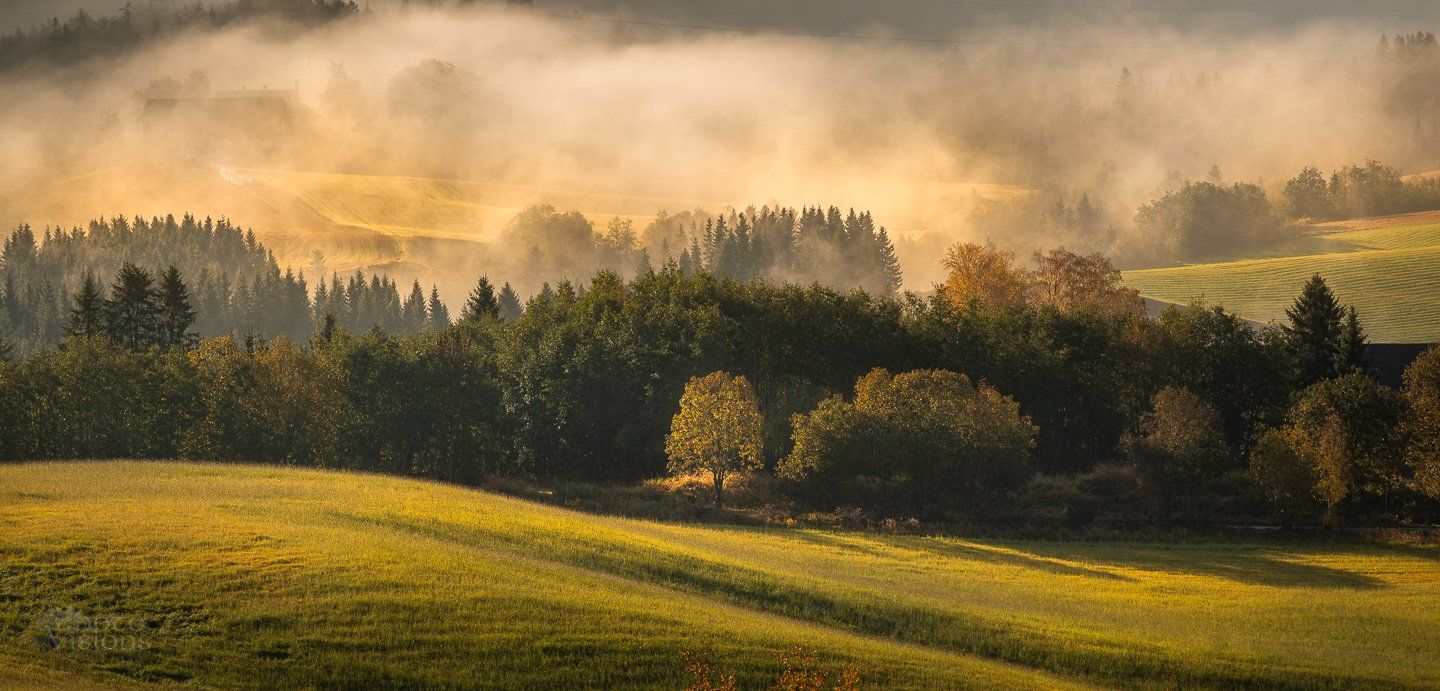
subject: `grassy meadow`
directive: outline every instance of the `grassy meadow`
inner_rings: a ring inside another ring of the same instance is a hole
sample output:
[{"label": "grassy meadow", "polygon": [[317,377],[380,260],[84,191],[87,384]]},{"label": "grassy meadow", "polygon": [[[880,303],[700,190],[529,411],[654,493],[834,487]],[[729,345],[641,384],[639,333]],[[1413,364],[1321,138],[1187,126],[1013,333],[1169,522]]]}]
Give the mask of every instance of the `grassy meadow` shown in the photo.
[{"label": "grassy meadow", "polygon": [[1440,270],[1440,211],[1316,225],[1301,237],[1245,251],[1243,257],[1222,258],[1214,262],[1124,272],[1124,280],[1147,297],[1183,305],[1198,299],[1220,305],[1258,323],[1280,320],[1307,278],[1320,272],[1342,301],[1355,304],[1372,341],[1384,343],[1412,343],[1440,341],[1440,311],[1436,304],[1437,274]]},{"label": "grassy meadow", "polygon": [[[747,687],[765,684],[783,669],[777,654],[796,647],[815,651],[828,670],[857,665],[866,687],[1063,687],[1067,686],[1386,687],[1440,685],[1440,549],[1429,547],[1007,542],[650,522],[589,515],[450,486],[362,474],[184,463],[76,462],[0,466],[0,685],[178,682],[207,685],[580,687],[602,685],[678,688],[688,683],[681,651],[701,652]],[[95,631],[119,633],[107,647],[83,645]]]}]

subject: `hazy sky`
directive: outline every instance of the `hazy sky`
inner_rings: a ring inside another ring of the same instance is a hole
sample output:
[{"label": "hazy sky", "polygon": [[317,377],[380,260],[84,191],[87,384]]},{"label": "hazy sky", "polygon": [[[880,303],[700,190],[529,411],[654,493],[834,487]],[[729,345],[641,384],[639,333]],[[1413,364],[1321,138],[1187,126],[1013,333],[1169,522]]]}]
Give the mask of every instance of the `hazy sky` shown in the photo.
[{"label": "hazy sky", "polygon": [[[995,25],[1030,26],[1045,30],[1049,39],[1062,37],[1068,24],[1085,23],[1162,27],[1180,30],[1212,29],[1229,33],[1295,29],[1315,22],[1339,20],[1355,28],[1412,31],[1440,20],[1440,6],[1431,0],[1249,0],[725,0],[535,0],[541,12],[576,12],[633,17],[651,21],[690,22],[757,28],[763,27],[802,31],[845,31],[876,30],[919,38],[936,38]],[[34,25],[55,16],[68,16],[81,7],[95,14],[112,15],[124,4],[123,0],[3,0],[0,4],[0,29]],[[146,8],[157,2],[175,7],[192,0],[132,0],[136,8]],[[401,0],[368,0],[376,11],[399,6]]]},{"label": "hazy sky", "polygon": [[[379,17],[339,23],[309,32],[273,32],[252,25],[188,34],[56,74],[21,71],[0,80],[1,189],[72,189],[67,179],[162,152],[194,148],[139,123],[139,93],[157,83],[200,75],[212,89],[298,85],[306,106],[324,116],[322,134],[295,144],[292,159],[263,161],[269,168],[480,180],[547,190],[667,198],[671,212],[701,204],[841,204],[870,210],[900,238],[939,242],[960,238],[1105,251],[1108,237],[1087,246],[1012,222],[999,231],[977,228],[967,216],[979,197],[1006,199],[1048,189],[1090,197],[1122,232],[1140,204],[1217,166],[1227,181],[1262,181],[1271,189],[1309,164],[1327,169],[1376,158],[1414,172],[1440,169],[1440,92],[1433,78],[1383,80],[1375,50],[1378,34],[1421,31],[1440,23],[1440,4],[1390,0],[1383,7],[1330,0],[816,0],[536,0],[538,16],[486,11],[409,11],[371,0]],[[0,27],[85,5],[98,13],[114,12],[115,0],[0,1]],[[767,28],[758,34],[716,31],[679,32],[645,24]],[[90,214],[138,205],[138,193],[97,199]],[[916,245],[906,269],[933,268],[937,246]],[[911,41],[796,37],[805,33],[900,37]],[[1122,67],[1136,76],[1132,90],[1119,89]],[[201,165],[232,165],[226,157],[208,154]],[[30,211],[47,221],[83,222]],[[190,201],[178,210],[218,208]]]}]

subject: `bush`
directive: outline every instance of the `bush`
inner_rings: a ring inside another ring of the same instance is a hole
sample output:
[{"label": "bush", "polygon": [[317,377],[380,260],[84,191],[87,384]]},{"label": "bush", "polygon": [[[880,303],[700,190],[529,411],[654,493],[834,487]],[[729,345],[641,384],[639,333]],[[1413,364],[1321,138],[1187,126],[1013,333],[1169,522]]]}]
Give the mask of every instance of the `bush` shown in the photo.
[{"label": "bush", "polygon": [[811,413],[794,417],[795,450],[779,464],[780,475],[803,482],[813,491],[812,499],[838,504],[852,504],[885,511],[958,512],[974,517],[986,515],[1026,481],[1036,428],[1020,414],[1017,403],[985,385],[974,387],[964,375],[942,370],[924,370],[895,375],[879,368],[857,381],[853,402],[832,396]]}]

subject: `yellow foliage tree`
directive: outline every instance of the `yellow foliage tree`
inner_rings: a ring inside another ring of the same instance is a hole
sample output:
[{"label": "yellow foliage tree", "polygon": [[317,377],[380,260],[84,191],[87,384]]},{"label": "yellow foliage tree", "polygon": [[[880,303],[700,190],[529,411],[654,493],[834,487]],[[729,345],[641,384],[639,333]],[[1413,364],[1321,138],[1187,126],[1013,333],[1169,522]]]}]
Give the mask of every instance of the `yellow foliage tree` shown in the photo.
[{"label": "yellow foliage tree", "polygon": [[1022,306],[1026,304],[1030,280],[1029,274],[1023,266],[1016,265],[1014,253],[972,243],[959,243],[949,249],[941,264],[949,271],[942,293],[955,305],[964,306],[972,302],[991,308]]},{"label": "yellow foliage tree", "polygon": [[680,401],[681,410],[673,419],[666,444],[670,472],[675,474],[702,471],[710,472],[714,485],[716,508],[723,505],[723,483],[729,475],[748,469],[758,469],[761,465],[763,421],[754,389],[745,377],[718,371],[702,377],[692,378],[687,384]]}]

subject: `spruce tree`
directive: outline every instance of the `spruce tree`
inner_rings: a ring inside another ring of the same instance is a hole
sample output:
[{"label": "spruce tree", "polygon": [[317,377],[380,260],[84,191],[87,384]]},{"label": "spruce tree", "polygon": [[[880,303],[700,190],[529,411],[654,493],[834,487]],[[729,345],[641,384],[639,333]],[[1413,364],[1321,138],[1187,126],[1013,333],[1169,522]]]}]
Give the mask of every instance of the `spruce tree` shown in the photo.
[{"label": "spruce tree", "polygon": [[437,286],[432,285],[432,289],[429,300],[429,328],[434,331],[441,331],[451,326],[450,318],[448,309],[441,299],[439,295]]},{"label": "spruce tree", "polygon": [[1285,310],[1290,323],[1282,326],[1290,354],[1295,363],[1301,388],[1336,376],[1341,342],[1343,311],[1329,287],[1318,273],[1307,282],[1291,308]]},{"label": "spruce tree", "polygon": [[198,337],[190,330],[196,320],[196,312],[192,309],[188,290],[177,268],[171,265],[161,276],[158,294],[158,333],[157,344],[163,349],[192,347]]},{"label": "spruce tree", "polygon": [[654,272],[650,257],[647,249],[642,247],[639,251],[639,255],[635,271],[635,276],[640,277],[652,274]]},{"label": "spruce tree", "polygon": [[71,310],[70,323],[66,331],[67,335],[77,337],[89,337],[101,335],[104,328],[104,299],[101,294],[99,286],[92,272],[87,271],[83,276],[80,289],[74,299],[74,306]]},{"label": "spruce tree", "polygon": [[410,333],[417,333],[424,330],[428,325],[429,316],[427,312],[427,302],[422,288],[416,279],[412,284],[412,289],[408,297],[401,306],[401,318],[405,332]]},{"label": "spruce tree", "polygon": [[891,294],[899,290],[903,282],[903,274],[892,242],[889,238],[885,228],[881,227],[878,231],[876,240],[878,256],[878,260],[880,264],[881,284],[884,293]]},{"label": "spruce tree", "polygon": [[312,337],[312,345],[317,346],[329,344],[334,341],[339,333],[340,329],[336,316],[331,312],[326,311],[319,321],[320,324]]},{"label": "spruce tree", "polygon": [[1348,306],[1345,311],[1345,320],[1341,327],[1336,364],[1336,371],[1339,375],[1367,371],[1369,364],[1367,354],[1368,340],[1354,306]]},{"label": "spruce tree", "polygon": [[501,318],[506,321],[512,322],[520,318],[523,312],[519,297],[507,281],[501,289],[498,300],[499,304],[499,313]]},{"label": "spruce tree", "polygon": [[154,280],[150,272],[131,263],[125,263],[119,270],[104,309],[106,335],[117,344],[136,350],[147,348],[156,342],[159,312],[154,287]]},{"label": "spruce tree", "polygon": [[461,321],[477,321],[483,318],[499,319],[499,305],[494,289],[488,278],[482,276],[468,298],[461,315]]}]

